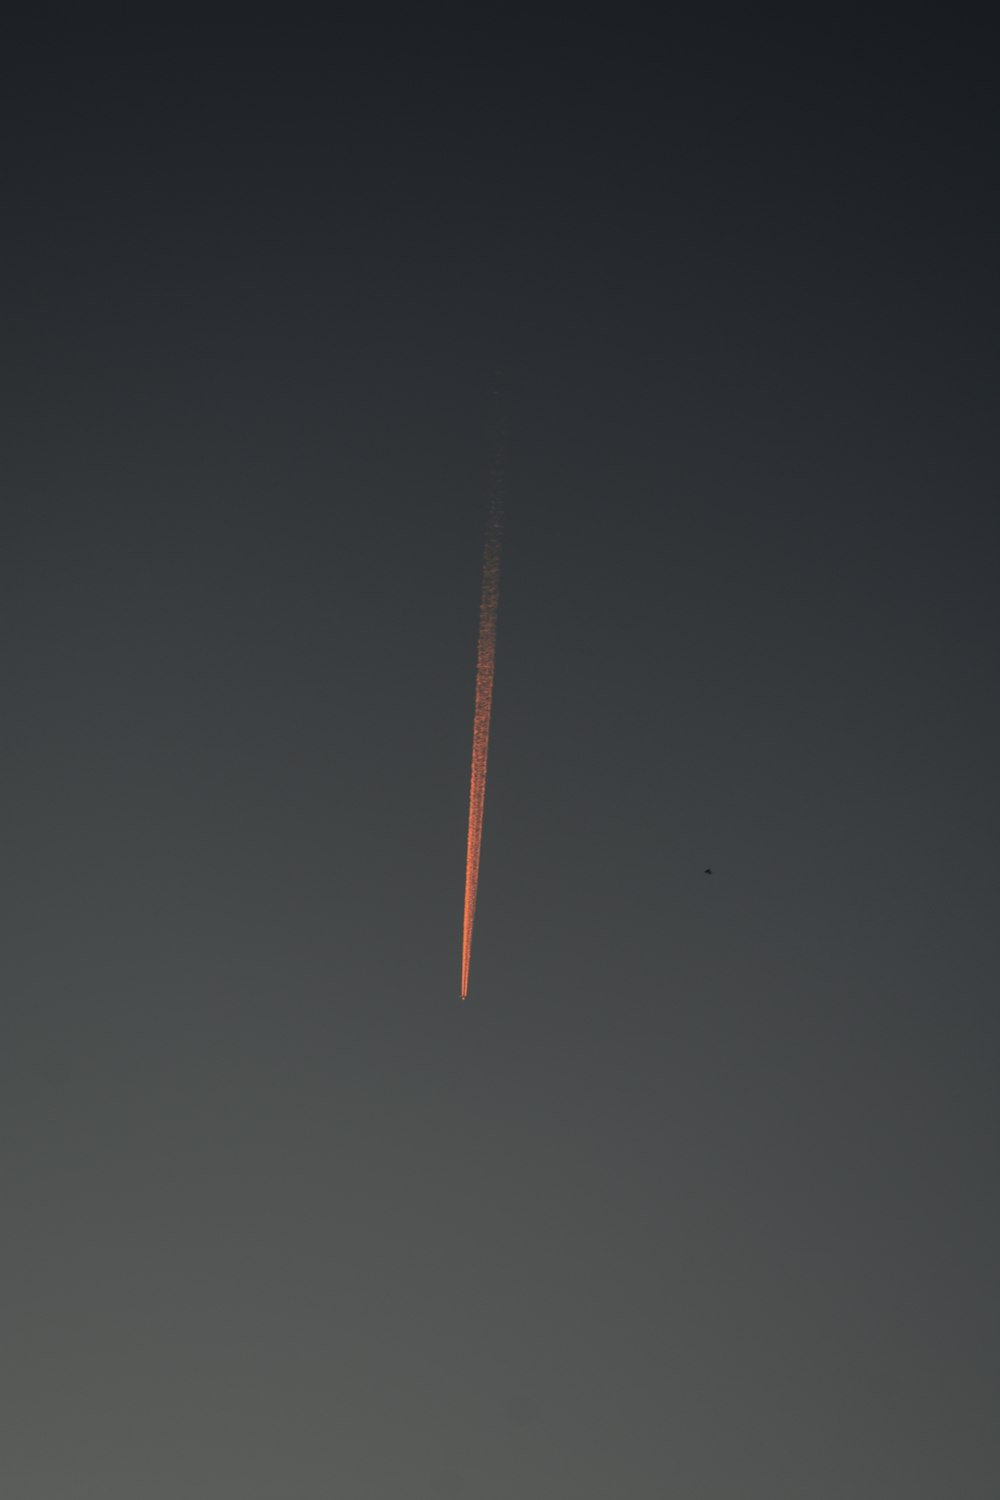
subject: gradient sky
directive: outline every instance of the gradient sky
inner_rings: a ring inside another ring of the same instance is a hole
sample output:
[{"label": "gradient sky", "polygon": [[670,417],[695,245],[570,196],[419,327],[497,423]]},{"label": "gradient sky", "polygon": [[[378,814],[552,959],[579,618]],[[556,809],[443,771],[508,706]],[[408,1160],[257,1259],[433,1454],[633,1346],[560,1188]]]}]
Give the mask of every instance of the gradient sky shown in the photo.
[{"label": "gradient sky", "polygon": [[[3,933],[0,961],[0,1179],[3,1185],[0,1492],[17,1500],[609,1500],[994,1500],[1000,1490],[1000,1195],[998,1191],[998,351],[995,79],[985,35],[864,29],[812,15],[796,32],[715,23],[654,33],[329,29],[322,33],[88,31],[11,45],[4,60],[5,435],[2,446]],[[490,773],[470,1001],[457,1001],[473,684],[493,380],[504,367],[507,513]]]}]

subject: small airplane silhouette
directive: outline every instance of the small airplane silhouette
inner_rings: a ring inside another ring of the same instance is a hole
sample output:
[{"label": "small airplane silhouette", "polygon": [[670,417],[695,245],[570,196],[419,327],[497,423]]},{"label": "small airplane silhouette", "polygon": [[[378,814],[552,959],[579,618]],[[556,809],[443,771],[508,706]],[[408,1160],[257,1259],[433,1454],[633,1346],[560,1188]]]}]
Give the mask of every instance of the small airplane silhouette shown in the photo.
[{"label": "small airplane silhouette", "polygon": [[713,873],[711,868],[710,867],[705,869],[703,873],[707,875],[711,875]]}]

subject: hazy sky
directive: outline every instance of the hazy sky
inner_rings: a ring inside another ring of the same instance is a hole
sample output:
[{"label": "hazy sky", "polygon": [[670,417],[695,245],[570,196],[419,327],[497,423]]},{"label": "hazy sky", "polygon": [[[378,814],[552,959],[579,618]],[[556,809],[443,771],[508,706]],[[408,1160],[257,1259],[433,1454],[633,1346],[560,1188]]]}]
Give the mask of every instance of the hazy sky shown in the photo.
[{"label": "hazy sky", "polygon": [[[830,14],[790,33],[716,24],[656,32],[346,28],[317,33],[88,31],[10,46],[4,65],[4,337],[0,677],[3,690],[0,1491],[14,1500],[675,1500],[994,1500],[1000,1489],[998,784],[997,118],[986,36],[849,28]],[[507,409],[506,520],[492,745],[470,999],[457,1000],[477,613],[496,369]]]}]

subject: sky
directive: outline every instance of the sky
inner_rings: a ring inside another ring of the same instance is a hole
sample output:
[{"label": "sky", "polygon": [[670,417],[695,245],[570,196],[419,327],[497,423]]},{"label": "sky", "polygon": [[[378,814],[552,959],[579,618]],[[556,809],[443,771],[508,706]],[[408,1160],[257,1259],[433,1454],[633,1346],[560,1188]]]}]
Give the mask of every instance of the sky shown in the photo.
[{"label": "sky", "polygon": [[[1000,1490],[998,786],[996,111],[986,34],[812,13],[798,24],[665,21],[655,30],[330,23],[317,30],[128,26],[16,37],[4,60],[4,313],[0,674],[4,707],[0,1060],[1,1490],[21,1500],[315,1500],[607,1500],[993,1499]],[[504,555],[485,827],[469,1000],[458,1000],[478,601],[498,382],[506,433]]]}]

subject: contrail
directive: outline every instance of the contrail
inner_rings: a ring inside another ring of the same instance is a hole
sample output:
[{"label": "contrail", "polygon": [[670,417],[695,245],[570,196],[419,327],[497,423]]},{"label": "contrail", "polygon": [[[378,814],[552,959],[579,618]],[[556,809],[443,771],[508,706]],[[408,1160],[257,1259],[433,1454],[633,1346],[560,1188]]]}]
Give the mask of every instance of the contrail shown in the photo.
[{"label": "contrail", "polygon": [[502,527],[502,483],[500,449],[491,476],[480,607],[465,886],[461,989],[461,1000],[467,999],[472,939],[477,897],[495,661]]}]

